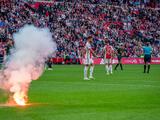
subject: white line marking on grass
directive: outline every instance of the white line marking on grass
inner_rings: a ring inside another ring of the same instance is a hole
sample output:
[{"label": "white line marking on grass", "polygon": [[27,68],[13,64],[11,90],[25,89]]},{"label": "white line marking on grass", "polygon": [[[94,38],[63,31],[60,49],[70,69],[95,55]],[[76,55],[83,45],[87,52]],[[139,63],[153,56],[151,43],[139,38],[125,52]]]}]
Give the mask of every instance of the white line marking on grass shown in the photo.
[{"label": "white line marking on grass", "polygon": [[116,86],[114,85],[119,86],[126,86],[139,87],[143,86],[144,87],[155,87],[160,88],[160,86],[151,85],[141,84],[124,84],[114,83],[116,84],[112,83],[108,83],[104,84],[98,83],[90,83],[86,82],[88,83],[83,82],[85,83],[79,82],[53,82],[56,83],[68,83],[64,85],[77,84],[90,85],[101,85],[112,86]]}]

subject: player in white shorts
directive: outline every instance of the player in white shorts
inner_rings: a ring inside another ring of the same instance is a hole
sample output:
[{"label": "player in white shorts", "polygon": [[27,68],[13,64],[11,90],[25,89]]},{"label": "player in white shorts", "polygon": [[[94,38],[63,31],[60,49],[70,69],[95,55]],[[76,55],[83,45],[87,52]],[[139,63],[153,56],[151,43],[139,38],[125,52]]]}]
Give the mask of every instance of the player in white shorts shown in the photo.
[{"label": "player in white shorts", "polygon": [[109,75],[109,73],[112,74],[112,63],[113,59],[114,51],[113,47],[108,43],[110,42],[106,42],[106,44],[104,48],[104,59],[105,67],[107,75]]},{"label": "player in white shorts", "polygon": [[[93,51],[91,47],[91,45],[92,41],[93,41],[91,36],[87,38],[87,42],[84,48],[84,55],[83,64],[85,65],[84,70],[84,80],[87,80],[94,79],[93,74],[94,68],[93,55],[95,55],[96,56]],[[88,77],[87,72],[88,74],[88,68],[90,68],[90,70],[89,79]]]}]

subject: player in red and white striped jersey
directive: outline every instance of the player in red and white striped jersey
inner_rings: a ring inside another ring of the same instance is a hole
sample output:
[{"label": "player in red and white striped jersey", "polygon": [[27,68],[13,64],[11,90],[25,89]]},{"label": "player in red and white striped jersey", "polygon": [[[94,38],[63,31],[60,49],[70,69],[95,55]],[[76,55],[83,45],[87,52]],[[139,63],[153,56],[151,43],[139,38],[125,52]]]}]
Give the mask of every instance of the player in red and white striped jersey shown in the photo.
[{"label": "player in red and white striped jersey", "polygon": [[104,49],[104,59],[105,67],[107,75],[114,73],[112,71],[112,63],[114,55],[114,51],[113,47],[108,43],[110,42],[106,42],[106,46],[105,44],[103,51]]}]

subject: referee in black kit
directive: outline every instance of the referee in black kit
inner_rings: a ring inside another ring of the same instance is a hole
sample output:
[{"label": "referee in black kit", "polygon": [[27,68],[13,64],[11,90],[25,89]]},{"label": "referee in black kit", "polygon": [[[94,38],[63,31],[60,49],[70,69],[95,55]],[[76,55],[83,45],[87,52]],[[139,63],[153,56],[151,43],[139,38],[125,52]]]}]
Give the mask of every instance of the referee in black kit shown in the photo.
[{"label": "referee in black kit", "polygon": [[123,46],[122,44],[117,50],[116,54],[118,59],[118,62],[114,69],[115,70],[117,70],[117,67],[120,65],[121,70],[123,70],[122,61],[121,60],[123,56],[124,51]]},{"label": "referee in black kit", "polygon": [[143,48],[144,58],[144,73],[146,73],[146,67],[147,69],[147,73],[149,73],[150,69],[151,57],[152,51],[152,47],[151,47],[149,42],[147,42],[145,46],[141,47]]}]

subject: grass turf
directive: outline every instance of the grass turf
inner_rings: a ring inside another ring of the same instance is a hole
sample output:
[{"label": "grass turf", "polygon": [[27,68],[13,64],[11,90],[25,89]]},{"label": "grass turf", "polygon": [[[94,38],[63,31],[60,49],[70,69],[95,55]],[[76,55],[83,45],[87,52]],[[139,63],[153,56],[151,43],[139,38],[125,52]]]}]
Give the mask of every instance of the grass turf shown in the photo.
[{"label": "grass turf", "polygon": [[[59,65],[55,66],[53,71],[46,71],[40,79],[36,81],[33,81],[30,87],[29,95],[30,103],[34,104],[30,106],[20,107],[10,107],[0,106],[0,120],[159,120],[160,118],[160,65],[152,65],[150,74],[142,74],[143,69],[143,65],[125,65],[123,71],[118,70],[114,71],[113,75],[107,76],[104,71],[104,66],[95,66],[95,70],[94,75],[96,79],[95,80],[85,81],[83,79],[83,66],[75,65]],[[0,90],[0,102],[3,103],[6,97],[5,93]]]}]

